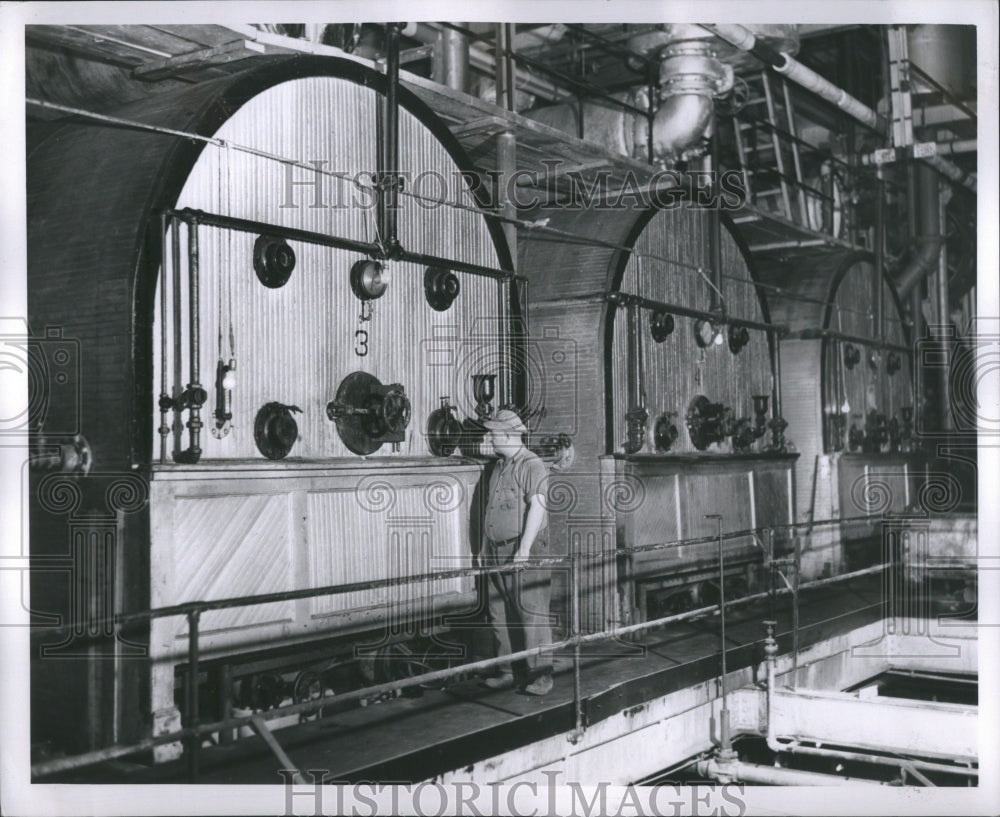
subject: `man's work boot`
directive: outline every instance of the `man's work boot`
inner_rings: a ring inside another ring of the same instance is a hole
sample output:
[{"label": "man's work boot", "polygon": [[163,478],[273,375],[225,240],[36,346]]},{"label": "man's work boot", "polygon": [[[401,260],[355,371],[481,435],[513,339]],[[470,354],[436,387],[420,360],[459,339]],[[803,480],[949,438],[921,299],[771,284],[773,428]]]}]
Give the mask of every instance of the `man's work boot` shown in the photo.
[{"label": "man's work boot", "polygon": [[514,678],[512,673],[502,673],[497,675],[485,678],[481,681],[482,685],[488,688],[496,690],[504,689],[508,689],[514,686]]},{"label": "man's work boot", "polygon": [[524,687],[523,692],[526,694],[536,696],[543,696],[549,693],[553,687],[553,680],[551,674],[546,674],[538,677],[532,682]]}]

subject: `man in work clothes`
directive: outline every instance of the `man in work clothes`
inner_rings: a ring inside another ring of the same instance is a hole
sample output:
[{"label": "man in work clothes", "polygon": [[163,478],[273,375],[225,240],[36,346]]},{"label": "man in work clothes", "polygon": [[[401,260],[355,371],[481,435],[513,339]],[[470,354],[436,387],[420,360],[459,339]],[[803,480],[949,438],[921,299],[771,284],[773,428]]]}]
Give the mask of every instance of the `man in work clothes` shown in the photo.
[{"label": "man in work clothes", "polygon": [[[494,418],[483,423],[488,431],[487,438],[500,458],[490,478],[484,528],[484,562],[487,567],[527,561],[530,557],[541,558],[549,556],[546,501],[548,488],[548,471],[544,462],[523,444],[527,430],[517,413],[501,409]],[[489,575],[489,610],[498,657],[551,643],[549,608],[550,594],[550,571],[547,567],[523,572],[497,573]],[[533,695],[545,695],[552,689],[551,654],[538,654],[526,659],[527,671],[522,692]],[[513,667],[505,663],[496,675],[485,679],[483,683],[494,690],[512,687],[515,681]]]}]

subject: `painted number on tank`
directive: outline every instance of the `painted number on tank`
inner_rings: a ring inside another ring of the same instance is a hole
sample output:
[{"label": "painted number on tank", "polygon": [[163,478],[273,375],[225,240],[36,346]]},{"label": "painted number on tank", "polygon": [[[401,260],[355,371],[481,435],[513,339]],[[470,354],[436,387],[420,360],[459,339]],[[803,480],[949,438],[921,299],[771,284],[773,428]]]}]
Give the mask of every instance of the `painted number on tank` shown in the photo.
[{"label": "painted number on tank", "polygon": [[354,351],[356,355],[362,357],[367,356],[369,351],[368,340],[368,334],[366,330],[360,329],[355,331],[355,344]]}]

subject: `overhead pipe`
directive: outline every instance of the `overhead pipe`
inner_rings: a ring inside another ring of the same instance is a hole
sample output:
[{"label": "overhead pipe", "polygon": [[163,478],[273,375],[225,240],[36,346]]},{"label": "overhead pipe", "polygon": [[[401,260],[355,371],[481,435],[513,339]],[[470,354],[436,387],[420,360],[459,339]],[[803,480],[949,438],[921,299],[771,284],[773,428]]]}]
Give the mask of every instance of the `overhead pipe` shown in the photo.
[{"label": "overhead pipe", "polygon": [[[523,70],[514,67],[513,74],[518,89],[550,102],[566,101],[573,98],[573,94],[555,84]],[[401,33],[424,44],[437,46],[439,42],[439,35],[448,28],[431,23],[409,23],[403,29]],[[468,66],[493,77],[496,70],[496,56],[482,45],[470,43],[468,47]]]},{"label": "overhead pipe", "polygon": [[[884,130],[885,121],[878,113],[826,79],[797,61],[792,56],[778,51],[759,41],[752,32],[743,26],[735,24],[704,24],[702,27],[738,48],[752,54],[779,73],[833,104],[866,126],[878,130]],[[976,193],[977,181],[956,166],[939,156],[920,157],[928,164],[954,182],[962,184]]]},{"label": "overhead pipe", "polygon": [[[440,30],[432,43],[433,48],[432,61],[432,74],[434,81],[447,87],[465,93],[469,93],[469,53],[470,47],[468,35],[461,30],[469,25],[465,22],[457,22],[454,27],[444,27]],[[410,23],[402,32],[406,36],[411,26],[415,29],[419,24]]]}]

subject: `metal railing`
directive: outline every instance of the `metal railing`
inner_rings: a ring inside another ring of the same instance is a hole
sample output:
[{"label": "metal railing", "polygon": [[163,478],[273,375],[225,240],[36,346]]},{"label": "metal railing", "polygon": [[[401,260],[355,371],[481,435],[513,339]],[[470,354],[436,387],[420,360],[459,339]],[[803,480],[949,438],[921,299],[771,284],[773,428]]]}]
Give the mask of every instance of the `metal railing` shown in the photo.
[{"label": "metal railing", "polygon": [[[793,621],[793,675],[797,660],[799,637],[799,603],[801,591],[883,571],[890,565],[888,561],[840,575],[804,582],[799,581],[801,560],[800,537],[793,535],[796,530],[862,523],[877,524],[880,517],[868,515],[723,532],[720,516],[717,535],[620,548],[586,557],[578,553],[498,566],[463,568],[392,578],[206,601],[195,601],[116,616],[93,624],[111,625],[114,638],[130,625],[177,616],[187,617],[188,637],[183,728],[126,745],[115,745],[76,755],[43,761],[32,765],[32,778],[36,779],[183,741],[189,780],[197,779],[202,735],[249,726],[260,735],[273,752],[277,746],[263,721],[294,715],[308,715],[329,706],[334,699],[325,697],[206,723],[199,723],[198,673],[200,658],[199,620],[203,612],[398,586],[454,578],[518,572],[560,565],[569,568],[571,599],[571,637],[506,655],[453,666],[337,694],[334,698],[339,705],[438,681],[572,647],[574,728],[568,738],[575,742],[585,731],[581,685],[581,647],[716,613],[724,619],[726,610],[766,599],[770,600],[772,619],[778,595],[792,595]],[[719,571],[724,571],[723,541],[750,538],[761,551],[769,575],[768,590],[729,600],[720,581],[720,602],[678,613],[591,633],[580,633],[580,562],[586,558],[604,559],[700,544],[719,543]],[[779,557],[775,551],[775,537],[781,531],[793,533],[792,557]],[[74,636],[73,625],[34,628],[46,636]],[[84,636],[81,640],[98,640],[109,635]],[[276,753],[283,762],[288,761],[278,747]],[[780,568],[791,568],[791,580]],[[778,586],[778,576],[783,577],[785,587]]]}]

